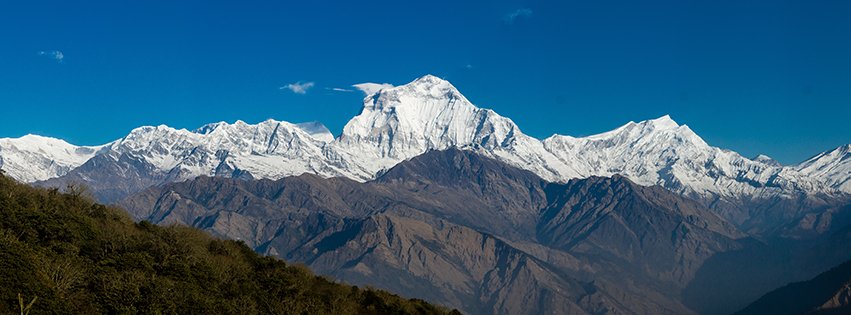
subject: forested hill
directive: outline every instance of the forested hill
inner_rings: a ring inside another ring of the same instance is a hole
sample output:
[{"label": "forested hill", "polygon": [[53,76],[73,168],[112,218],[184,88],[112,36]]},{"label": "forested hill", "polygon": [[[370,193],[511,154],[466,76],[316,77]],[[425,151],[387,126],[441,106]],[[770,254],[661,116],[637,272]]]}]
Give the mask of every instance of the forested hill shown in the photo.
[{"label": "forested hill", "polygon": [[134,223],[123,210],[95,203],[80,189],[57,190],[35,188],[16,182],[0,173],[0,314],[21,313],[21,304],[31,304],[31,314],[163,313],[176,314],[418,314],[446,314],[449,310],[418,300],[410,300],[382,291],[342,285],[314,275],[304,267],[289,265],[278,259],[260,256],[240,242],[215,239],[196,229],[181,226],[161,227],[144,222]]}]

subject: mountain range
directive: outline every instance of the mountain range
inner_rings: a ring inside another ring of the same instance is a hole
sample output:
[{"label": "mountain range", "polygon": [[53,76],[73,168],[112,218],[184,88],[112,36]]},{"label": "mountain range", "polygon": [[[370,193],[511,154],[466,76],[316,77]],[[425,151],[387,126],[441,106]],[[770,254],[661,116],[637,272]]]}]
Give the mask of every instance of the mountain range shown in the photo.
[{"label": "mountain range", "polygon": [[[744,232],[699,202],[658,186],[641,186],[622,176],[573,179],[563,183],[548,182],[533,173],[468,150],[449,149],[442,151],[431,151],[398,164],[375,179],[364,183],[344,178],[324,178],[309,173],[275,180],[253,180],[203,176],[190,180],[151,187],[118,202],[137,220],[195,226],[219,237],[240,240],[261,253],[307,264],[313,270],[356,285],[371,285],[456,308],[470,314],[693,314],[729,314],[768,291],[791,281],[802,280],[851,257],[851,248],[841,245],[851,240],[851,206],[836,208],[827,230],[809,229],[804,239],[778,235],[762,236]],[[787,226],[802,227],[800,223],[790,222]]]},{"label": "mountain range", "polygon": [[620,174],[642,185],[659,185],[683,194],[709,198],[731,199],[747,196],[793,196],[797,193],[822,193],[851,192],[849,145],[822,153],[799,165],[783,167],[764,155],[751,160],[731,151],[709,146],[686,125],[679,125],[668,116],[637,123],[632,122],[609,132],[581,138],[557,135],[541,140],[525,135],[513,121],[491,110],[476,107],[448,82],[427,74],[408,84],[380,90],[366,97],[360,114],[350,120],[336,139],[320,122],[297,124],[271,120],[252,125],[241,121],[231,124],[223,122],[209,124],[192,131],[161,126],[137,128],[121,139],[100,146],[84,147],[71,145],[61,140],[31,135],[20,138],[0,140],[0,166],[12,177],[25,182],[36,182],[65,177],[86,180],[85,164],[120,160],[125,157],[148,169],[151,177],[161,176],[163,181],[183,180],[203,175],[278,179],[282,177],[310,173],[326,177],[343,176],[359,181],[374,179],[377,175],[402,161],[432,150],[441,150],[453,147],[475,151],[532,172],[549,181],[564,182],[570,179]]},{"label": "mountain range", "polygon": [[183,224],[198,227],[220,237],[242,240],[259,252],[306,264],[312,269],[356,285],[374,284],[386,289],[458,308],[472,314],[690,313],[689,309],[673,298],[691,279],[703,261],[714,254],[738,248],[736,240],[745,236],[731,225],[696,202],[658,187],[642,187],[623,177],[575,179],[563,184],[547,182],[534,174],[472,152],[452,149],[430,152],[395,166],[373,181],[361,183],[343,178],[324,179],[310,174],[280,179],[252,181],[218,177],[199,177],[193,180],[153,187],[124,200],[119,204],[138,219],[161,224]]},{"label": "mountain range", "polygon": [[541,140],[524,134],[511,119],[472,104],[451,83],[429,74],[403,86],[384,88],[366,96],[360,114],[351,119],[336,137],[320,123],[293,123],[269,120],[255,124],[215,122],[190,131],[163,126],[137,128],[121,139],[99,146],[75,146],[61,140],[32,135],[14,139],[0,139],[0,169],[15,179],[38,186],[60,187],[81,182],[99,201],[121,205],[137,219],[162,224],[184,224],[204,229],[216,236],[243,241],[258,252],[306,264],[316,271],[358,285],[371,285],[478,314],[590,314],[731,313],[769,291],[792,281],[806,280],[851,257],[851,232],[851,144],[818,154],[798,165],[784,166],[764,154],[749,160],[738,153],[709,145],[686,125],[680,125],[669,116],[625,125],[609,132],[583,137],[557,135]]}]

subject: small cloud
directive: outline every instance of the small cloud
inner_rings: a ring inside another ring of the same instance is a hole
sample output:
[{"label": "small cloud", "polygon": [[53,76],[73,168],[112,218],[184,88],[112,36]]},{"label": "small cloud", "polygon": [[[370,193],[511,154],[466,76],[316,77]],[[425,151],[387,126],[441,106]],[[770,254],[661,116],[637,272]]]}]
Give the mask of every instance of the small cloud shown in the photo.
[{"label": "small cloud", "polygon": [[288,84],[279,88],[281,90],[287,89],[297,94],[306,94],[308,89],[312,88],[315,84],[314,82],[307,82],[303,83],[299,81],[299,82]]},{"label": "small cloud", "polygon": [[331,88],[330,90],[338,92],[354,92],[354,90],[341,88],[338,88],[334,87],[336,88]]},{"label": "small cloud", "polygon": [[367,95],[373,94],[383,89],[389,89],[395,87],[391,84],[385,83],[372,83],[368,82],[366,83],[354,84],[353,87],[363,92]]},{"label": "small cloud", "polygon": [[466,69],[473,69],[473,66],[471,64],[467,64],[463,67]]},{"label": "small cloud", "polygon": [[51,51],[39,51],[37,54],[40,56],[46,56],[60,63],[63,62],[64,58],[65,58],[64,53],[58,50],[53,50]]},{"label": "small cloud", "polygon": [[533,12],[531,9],[527,8],[522,8],[514,11],[508,14],[504,17],[504,21],[508,24],[513,24],[519,19],[524,18],[528,18],[532,16]]}]

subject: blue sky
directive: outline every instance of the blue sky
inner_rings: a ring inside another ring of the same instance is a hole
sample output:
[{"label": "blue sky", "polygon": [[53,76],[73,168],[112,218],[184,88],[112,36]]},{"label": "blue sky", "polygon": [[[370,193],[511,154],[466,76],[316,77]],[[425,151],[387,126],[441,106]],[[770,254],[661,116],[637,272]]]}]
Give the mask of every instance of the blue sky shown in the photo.
[{"label": "blue sky", "polygon": [[[512,118],[528,134],[541,138],[555,133],[580,136],[606,131],[628,122],[670,115],[681,124],[688,124],[709,143],[751,156],[763,152],[785,163],[796,163],[816,153],[851,141],[851,1],[565,1],[249,1],[32,1],[0,1],[0,137],[14,137],[32,133],[63,138],[75,144],[99,144],[119,138],[136,126],[164,124],[191,129],[208,122],[241,120],[255,122],[270,118],[295,122],[319,120],[337,134],[348,119],[359,112],[362,94],[331,90],[365,82],[405,83],[427,73],[447,78],[476,104]],[[299,94],[280,87],[298,83],[311,85]]]}]

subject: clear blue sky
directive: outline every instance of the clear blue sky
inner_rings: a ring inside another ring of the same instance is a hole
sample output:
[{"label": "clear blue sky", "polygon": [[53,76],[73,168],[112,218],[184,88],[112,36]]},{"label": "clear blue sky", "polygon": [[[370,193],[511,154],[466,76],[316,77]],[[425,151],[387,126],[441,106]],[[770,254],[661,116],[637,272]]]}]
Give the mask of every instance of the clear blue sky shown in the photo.
[{"label": "clear blue sky", "polygon": [[[360,110],[361,93],[330,91],[363,82],[405,83],[428,72],[449,79],[474,103],[514,119],[527,134],[542,138],[554,133],[581,136],[609,130],[631,120],[642,120],[669,114],[680,123],[687,124],[711,144],[738,151],[750,157],[761,152],[793,164],[815,153],[851,142],[851,0],[789,1],[593,1],[397,1],[43,1],[0,1],[0,138],[34,133],[63,138],[75,144],[99,144],[119,138],[136,126],[164,124],[191,129],[208,122],[241,120],[255,122],[270,118],[295,122],[319,120],[338,134],[347,120]],[[315,82],[303,95],[278,88],[294,82]]]}]

